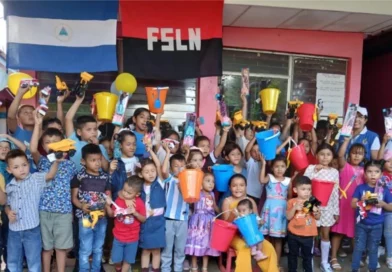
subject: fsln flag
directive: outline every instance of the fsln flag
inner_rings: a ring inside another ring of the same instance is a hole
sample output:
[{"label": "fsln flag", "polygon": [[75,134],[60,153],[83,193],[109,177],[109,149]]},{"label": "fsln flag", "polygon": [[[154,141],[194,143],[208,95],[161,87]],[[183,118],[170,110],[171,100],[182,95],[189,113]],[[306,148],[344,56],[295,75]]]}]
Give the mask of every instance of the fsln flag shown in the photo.
[{"label": "fsln flag", "polygon": [[89,1],[85,0],[77,1],[59,0],[61,1],[5,1],[5,14],[8,26],[7,37],[7,68],[43,71],[71,73],[85,71],[93,72],[110,71],[117,71],[116,38],[118,7],[118,0],[100,1]]},{"label": "fsln flag", "polygon": [[160,79],[175,79],[194,78],[210,76],[217,76],[222,74],[222,30],[223,0],[190,0],[154,1],[142,0],[136,1],[120,0],[120,8],[122,23],[121,31],[123,37],[123,63],[124,71],[132,73],[137,77]]}]

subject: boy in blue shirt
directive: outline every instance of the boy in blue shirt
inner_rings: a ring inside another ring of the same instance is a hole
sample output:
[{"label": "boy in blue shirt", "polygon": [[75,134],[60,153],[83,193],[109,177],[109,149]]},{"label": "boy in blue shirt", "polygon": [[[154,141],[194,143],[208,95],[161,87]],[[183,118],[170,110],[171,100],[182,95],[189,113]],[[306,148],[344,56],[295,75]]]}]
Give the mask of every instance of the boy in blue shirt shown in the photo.
[{"label": "boy in blue shirt", "polygon": [[[352,272],[358,272],[360,268],[360,263],[363,252],[368,249],[369,262],[368,266],[369,272],[374,272],[377,270],[378,248],[382,234],[384,219],[384,210],[388,211],[392,211],[392,196],[388,189],[383,187],[378,183],[382,176],[382,163],[375,161],[370,161],[365,164],[365,176],[366,184],[359,185],[354,192],[351,206],[357,210],[357,223],[355,227],[355,242],[352,260]],[[366,202],[366,196],[369,193],[378,195],[378,204],[370,205]],[[371,206],[370,210],[365,209],[366,203]]]}]

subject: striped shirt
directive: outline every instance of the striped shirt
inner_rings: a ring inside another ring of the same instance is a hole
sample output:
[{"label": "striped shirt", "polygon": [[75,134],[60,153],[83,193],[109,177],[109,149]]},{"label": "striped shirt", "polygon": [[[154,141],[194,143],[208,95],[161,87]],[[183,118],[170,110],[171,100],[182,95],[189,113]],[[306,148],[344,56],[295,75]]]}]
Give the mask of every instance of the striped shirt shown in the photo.
[{"label": "striped shirt", "polygon": [[10,209],[16,212],[16,221],[9,224],[9,228],[13,231],[20,231],[32,229],[39,225],[39,205],[41,196],[46,185],[51,184],[46,182],[45,177],[46,173],[38,172],[39,173],[29,174],[23,181],[17,181],[14,177],[6,187],[7,199],[7,206],[10,206]]},{"label": "striped shirt", "polygon": [[169,219],[184,221],[187,221],[189,216],[189,204],[184,201],[181,193],[179,189],[178,179],[177,179],[172,176],[165,181],[166,185],[166,210],[164,216]]}]

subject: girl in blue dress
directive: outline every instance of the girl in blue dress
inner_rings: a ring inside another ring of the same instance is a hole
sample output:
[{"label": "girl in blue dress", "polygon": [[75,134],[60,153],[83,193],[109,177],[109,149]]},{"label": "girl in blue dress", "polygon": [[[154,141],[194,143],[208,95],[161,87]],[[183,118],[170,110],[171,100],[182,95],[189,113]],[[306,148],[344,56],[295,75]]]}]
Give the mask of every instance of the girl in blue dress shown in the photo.
[{"label": "girl in blue dress", "polygon": [[263,221],[263,226],[260,228],[264,235],[269,236],[277,254],[278,264],[280,259],[282,248],[282,241],[286,234],[287,225],[286,212],[288,191],[291,179],[284,176],[287,169],[286,159],[282,156],[278,156],[272,161],[271,166],[272,174],[266,175],[266,162],[263,155],[262,158],[262,166],[260,174],[260,182],[266,185],[267,198],[261,213],[261,217]]},{"label": "girl in blue dress", "polygon": [[144,179],[143,189],[141,193],[141,198],[145,203],[147,220],[141,225],[140,240],[139,248],[142,248],[142,256],[141,261],[142,271],[149,271],[150,257],[152,254],[152,271],[159,271],[160,265],[160,250],[166,246],[165,235],[165,224],[164,211],[166,203],[163,179],[162,180],[161,166],[158,158],[152,150],[152,146],[147,146],[147,150],[150,154],[152,159],[143,159],[140,163],[140,168],[137,169],[138,175]]},{"label": "girl in blue dress", "polygon": [[143,144],[143,139],[146,134],[148,131],[148,124],[146,124],[150,121],[151,115],[149,110],[145,108],[137,108],[134,113],[133,116],[128,119],[124,126],[125,128],[129,127],[136,137],[136,147],[135,156],[139,158],[140,159],[144,157],[146,149],[144,142]]}]

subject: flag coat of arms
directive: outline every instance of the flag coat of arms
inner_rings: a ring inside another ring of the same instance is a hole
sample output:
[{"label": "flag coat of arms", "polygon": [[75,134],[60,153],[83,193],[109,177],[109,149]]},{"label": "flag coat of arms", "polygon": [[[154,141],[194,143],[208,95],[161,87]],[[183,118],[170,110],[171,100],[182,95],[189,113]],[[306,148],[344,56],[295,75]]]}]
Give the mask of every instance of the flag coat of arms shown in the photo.
[{"label": "flag coat of arms", "polygon": [[104,1],[69,1],[62,0],[58,1],[5,1],[4,5],[7,22],[7,68],[42,71],[71,73],[85,71],[93,72],[110,71],[117,71],[116,40],[118,5],[118,0]]},{"label": "flag coat of arms", "polygon": [[132,73],[137,77],[159,79],[177,79],[194,78],[210,76],[218,76],[222,74],[222,30],[223,0],[203,0],[199,1],[193,0],[157,1],[142,0],[136,1],[120,0],[121,24],[121,31],[123,38],[123,63],[124,71]]}]

